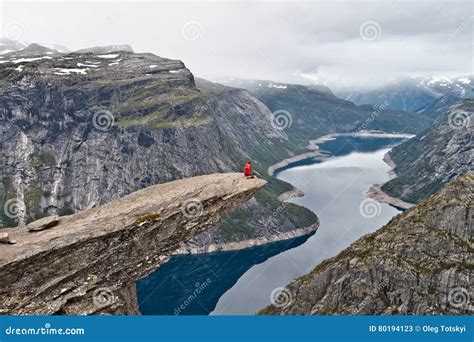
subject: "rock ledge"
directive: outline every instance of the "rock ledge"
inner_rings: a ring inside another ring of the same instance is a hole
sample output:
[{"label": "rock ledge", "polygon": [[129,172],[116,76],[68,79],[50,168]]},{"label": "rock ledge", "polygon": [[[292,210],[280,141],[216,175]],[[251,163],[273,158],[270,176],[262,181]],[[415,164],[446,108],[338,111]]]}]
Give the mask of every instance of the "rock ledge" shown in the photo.
[{"label": "rock ledge", "polygon": [[0,233],[7,233],[17,241],[16,245],[0,245],[0,314],[12,315],[91,314],[139,314],[134,282],[154,271],[184,242],[217,223],[224,215],[249,199],[266,183],[262,179],[245,179],[241,174],[228,173],[194,177],[153,186],[133,193],[103,206],[61,218],[58,225],[33,234],[23,229],[0,229]]}]

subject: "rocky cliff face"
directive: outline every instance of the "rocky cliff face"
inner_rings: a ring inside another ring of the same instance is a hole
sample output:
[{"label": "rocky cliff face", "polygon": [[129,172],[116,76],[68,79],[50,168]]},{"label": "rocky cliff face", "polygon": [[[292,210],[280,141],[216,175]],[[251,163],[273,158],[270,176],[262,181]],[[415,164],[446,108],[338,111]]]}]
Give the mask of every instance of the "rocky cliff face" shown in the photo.
[{"label": "rocky cliff face", "polygon": [[461,98],[451,95],[445,95],[439,98],[438,98],[432,102],[421,108],[418,112],[435,120],[438,116],[444,113],[449,110],[449,108],[456,104],[460,102]]},{"label": "rocky cliff face", "polygon": [[[191,73],[181,61],[171,60],[150,54],[137,54],[126,51],[100,54],[89,52],[62,54],[51,51],[43,51],[36,48],[2,55],[0,62],[0,132],[2,185],[0,197],[11,210],[2,213],[3,226],[22,225],[46,215],[55,214],[64,215],[98,206],[150,185],[203,174],[240,170],[246,157],[255,160],[257,169],[265,170],[263,156],[270,155],[269,162],[285,157],[288,151],[286,134],[273,126],[269,110],[245,90],[223,89],[211,84],[198,88]],[[251,211],[258,207],[265,217],[271,217],[273,210],[282,203],[255,200],[244,215],[226,221],[225,227],[216,229],[212,237],[213,241],[241,241],[255,236],[272,234],[275,229],[289,230],[300,227],[291,212],[284,212],[270,228],[254,224],[255,218]],[[269,191],[272,199],[292,186],[281,182],[272,181]],[[311,217],[311,223],[316,222],[315,216],[306,209],[298,207],[303,216]],[[294,223],[286,226],[280,224],[282,219]],[[275,146],[281,146],[278,152],[268,153]]]},{"label": "rocky cliff face", "polygon": [[457,179],[433,196],[394,218],[386,225],[374,233],[360,239],[334,258],[324,261],[310,273],[297,279],[288,286],[274,305],[262,310],[261,314],[280,315],[340,314],[349,315],[372,315],[387,314],[418,315],[471,314],[474,309],[472,300],[473,272],[474,175],[468,175]]},{"label": "rocky cliff face", "polygon": [[420,133],[414,138],[392,149],[389,154],[390,159],[395,163],[395,172],[397,176],[382,186],[382,190],[391,196],[399,198],[407,202],[416,203],[432,194],[459,175],[463,175],[474,171],[472,158],[473,154],[474,100],[466,99],[449,108],[446,112],[440,115],[429,129]]},{"label": "rocky cliff face", "polygon": [[248,200],[266,183],[258,179],[247,179],[240,174],[231,173],[200,176],[149,187],[99,207],[61,218],[58,224],[46,230],[35,232],[13,228],[1,229],[0,233],[9,233],[17,243],[13,245],[0,244],[0,314],[13,315],[40,315],[63,314],[73,315],[94,314],[138,314],[134,281],[149,274],[162,264],[180,244],[212,226],[231,210]]}]

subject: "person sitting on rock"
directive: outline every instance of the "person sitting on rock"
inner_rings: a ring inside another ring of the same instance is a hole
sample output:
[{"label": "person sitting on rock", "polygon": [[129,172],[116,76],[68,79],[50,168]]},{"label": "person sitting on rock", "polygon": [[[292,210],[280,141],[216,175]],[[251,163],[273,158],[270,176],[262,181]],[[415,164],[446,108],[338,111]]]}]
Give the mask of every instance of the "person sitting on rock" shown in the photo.
[{"label": "person sitting on rock", "polygon": [[252,173],[251,165],[251,161],[247,161],[246,165],[245,165],[243,170],[245,178],[254,178],[253,174]]}]

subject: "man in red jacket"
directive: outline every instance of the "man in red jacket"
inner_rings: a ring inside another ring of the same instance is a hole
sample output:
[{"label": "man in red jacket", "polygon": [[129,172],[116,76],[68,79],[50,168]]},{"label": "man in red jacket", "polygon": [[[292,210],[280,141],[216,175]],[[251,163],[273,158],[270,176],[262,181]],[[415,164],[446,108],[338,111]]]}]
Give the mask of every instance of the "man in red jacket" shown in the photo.
[{"label": "man in red jacket", "polygon": [[244,174],[245,177],[249,178],[253,178],[252,172],[251,169],[251,162],[249,161],[247,161],[246,165],[245,165],[243,170]]}]

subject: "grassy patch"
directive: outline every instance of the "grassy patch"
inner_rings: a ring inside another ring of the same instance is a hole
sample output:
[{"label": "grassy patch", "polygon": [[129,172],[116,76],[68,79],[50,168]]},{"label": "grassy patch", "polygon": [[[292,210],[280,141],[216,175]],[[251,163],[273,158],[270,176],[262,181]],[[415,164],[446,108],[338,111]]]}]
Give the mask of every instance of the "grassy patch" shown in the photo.
[{"label": "grassy patch", "polygon": [[38,162],[43,165],[49,165],[51,166],[56,165],[56,161],[55,157],[52,153],[48,152],[44,152],[40,154],[37,157]]},{"label": "grassy patch", "polygon": [[161,215],[158,213],[154,213],[156,214],[147,214],[136,217],[134,224],[139,224],[147,221],[151,221],[156,219],[160,217]]}]

